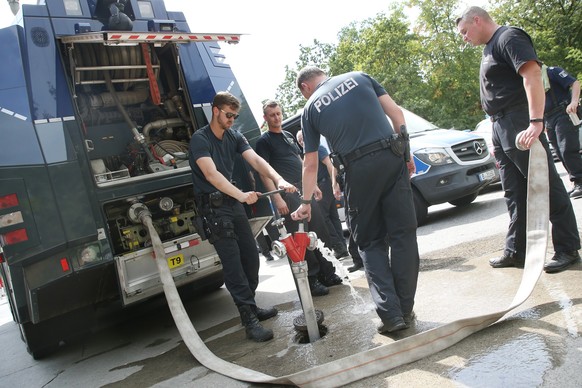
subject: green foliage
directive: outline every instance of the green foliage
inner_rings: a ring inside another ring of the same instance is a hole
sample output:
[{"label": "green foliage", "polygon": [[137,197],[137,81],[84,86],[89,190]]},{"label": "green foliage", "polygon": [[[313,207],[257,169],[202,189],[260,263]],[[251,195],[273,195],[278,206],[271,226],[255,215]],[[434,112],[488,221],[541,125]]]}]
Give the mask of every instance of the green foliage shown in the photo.
[{"label": "green foliage", "polygon": [[[324,43],[314,40],[314,45],[307,47],[300,46],[300,56],[294,67],[286,67],[286,78],[277,90],[277,98],[288,113],[293,114],[304,105],[305,101],[295,84],[297,72],[305,65],[314,64],[325,70],[331,75],[357,70],[366,72],[378,80],[398,104],[424,117],[442,127],[462,129],[473,128],[484,116],[480,103],[478,78],[482,47],[473,47],[463,42],[457,31],[455,20],[463,11],[458,0],[402,0],[389,8],[387,12],[361,22],[354,22],[339,31],[337,45]],[[563,67],[578,78],[582,80],[582,0],[498,0],[491,6],[484,6],[499,24],[509,24],[523,28],[532,36],[540,58],[547,64]],[[413,24],[406,15],[413,9],[419,13]]]},{"label": "green foliage", "polygon": [[531,35],[541,60],[549,66],[561,66],[581,80],[582,76],[582,1],[578,0],[523,0],[515,2],[514,0],[501,0],[494,3],[495,7],[490,10],[498,24],[506,24],[516,26],[524,29]]},{"label": "green foliage", "polygon": [[315,39],[313,45],[305,47],[300,45],[300,56],[294,67],[285,66],[285,78],[283,82],[279,87],[276,93],[276,99],[283,108],[283,113],[285,118],[294,114],[303,107],[306,101],[300,92],[296,85],[296,77],[300,69],[308,65],[314,65],[319,67],[329,73],[329,69],[328,62],[329,58],[335,55],[335,47],[330,44],[320,42]]}]

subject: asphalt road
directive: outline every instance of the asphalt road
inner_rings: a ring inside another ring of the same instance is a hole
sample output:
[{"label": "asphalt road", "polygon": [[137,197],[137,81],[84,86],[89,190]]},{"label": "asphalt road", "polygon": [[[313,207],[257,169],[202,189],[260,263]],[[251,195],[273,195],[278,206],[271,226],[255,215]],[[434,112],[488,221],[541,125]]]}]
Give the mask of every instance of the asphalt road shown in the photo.
[{"label": "asphalt road", "polygon": [[[582,289],[579,272],[582,265],[577,264],[569,270],[555,275],[542,274],[532,296],[502,321],[471,336],[450,348],[418,361],[351,384],[355,387],[401,386],[534,387],[582,387],[581,366]],[[7,387],[203,387],[247,387],[252,385],[222,376],[206,369],[190,355],[183,343],[167,309],[162,303],[152,304],[151,309],[93,335],[62,347],[58,354],[35,362],[26,351],[5,299],[0,299],[0,387]],[[210,350],[223,359],[275,376],[280,376],[321,364],[398,339],[375,334],[377,320],[363,273],[349,274],[350,283],[331,288],[330,295],[314,299],[317,308],[325,312],[328,333],[314,344],[296,344],[292,321],[300,309],[290,269],[285,260],[263,262],[257,298],[260,305],[276,304],[280,311],[279,316],[264,323],[275,331],[275,339],[265,344],[256,344],[246,340],[236,310],[225,288],[186,302],[185,306],[194,325]],[[444,205],[430,207],[428,224],[418,229],[418,238],[421,255],[421,270],[415,310],[418,318],[409,335],[464,317],[507,306],[511,301],[521,277],[521,270],[511,268],[492,270],[486,260],[501,254],[508,217],[500,187],[494,187],[478,197],[473,204],[460,208]],[[582,200],[574,200],[576,215],[582,216]],[[338,272],[344,274],[350,260],[338,263]]]}]

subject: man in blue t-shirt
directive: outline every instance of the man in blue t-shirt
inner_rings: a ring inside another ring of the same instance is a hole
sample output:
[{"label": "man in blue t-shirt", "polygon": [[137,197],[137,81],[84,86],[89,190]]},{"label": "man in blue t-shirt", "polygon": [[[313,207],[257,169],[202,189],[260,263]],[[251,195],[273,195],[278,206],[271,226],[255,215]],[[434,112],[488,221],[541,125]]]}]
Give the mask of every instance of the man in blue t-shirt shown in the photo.
[{"label": "man in blue t-shirt", "polygon": [[236,97],[226,92],[220,92],[215,96],[212,106],[212,117],[209,125],[201,128],[194,133],[190,141],[189,163],[192,170],[193,188],[200,215],[206,220],[206,229],[210,230],[209,240],[215,248],[222,263],[225,283],[239,311],[247,338],[259,342],[273,339],[273,332],[263,327],[259,322],[277,315],[277,310],[273,307],[262,309],[256,306],[255,292],[259,282],[259,257],[253,234],[242,202],[251,205],[258,200],[258,193],[254,191],[243,192],[232,183],[232,176],[237,153],[252,167],[272,179],[280,189],[284,189],[288,192],[295,192],[296,188],[283,179],[271,166],[258,156],[241,133],[231,128],[240,111],[240,103]]},{"label": "man in blue t-shirt", "polygon": [[[311,65],[299,71],[296,84],[307,101],[301,119],[305,148],[303,175],[303,199],[299,208],[293,215],[296,220],[311,216],[311,206],[309,201],[316,185],[318,158],[317,152],[321,135],[325,137],[333,153],[336,166],[342,165],[345,169],[344,176],[350,230],[359,248],[372,297],[376,305],[376,311],[382,322],[378,327],[378,332],[387,333],[408,328],[414,317],[413,309],[419,270],[419,257],[416,233],[417,226],[409,175],[414,169],[414,163],[408,155],[404,156],[405,120],[401,109],[376,80],[363,72],[351,72],[328,78],[322,70]],[[392,121],[394,129],[386,117]]]},{"label": "man in blue t-shirt", "polygon": [[573,186],[569,194],[572,199],[582,196],[582,159],[580,155],[580,142],[579,137],[580,123],[574,124],[570,115],[575,115],[579,117],[580,82],[561,67],[549,67],[545,68],[547,76],[546,97],[544,115],[547,136],[549,140],[568,173]]}]

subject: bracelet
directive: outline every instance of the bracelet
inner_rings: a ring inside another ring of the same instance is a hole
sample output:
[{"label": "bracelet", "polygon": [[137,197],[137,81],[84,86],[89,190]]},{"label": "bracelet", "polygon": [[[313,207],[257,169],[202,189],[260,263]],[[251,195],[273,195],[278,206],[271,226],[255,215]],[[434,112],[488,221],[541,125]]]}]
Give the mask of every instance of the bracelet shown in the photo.
[{"label": "bracelet", "polygon": [[311,200],[309,199],[305,199],[301,198],[300,203],[304,205],[309,205],[311,204]]},{"label": "bracelet", "polygon": [[544,122],[544,119],[542,118],[533,118],[528,121],[531,123]]}]

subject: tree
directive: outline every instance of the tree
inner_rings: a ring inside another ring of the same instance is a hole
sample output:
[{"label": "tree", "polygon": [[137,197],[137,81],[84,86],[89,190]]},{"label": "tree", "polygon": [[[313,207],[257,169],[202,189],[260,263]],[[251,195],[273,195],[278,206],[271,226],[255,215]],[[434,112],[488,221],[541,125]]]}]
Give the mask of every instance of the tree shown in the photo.
[{"label": "tree", "polygon": [[417,38],[410,30],[410,25],[403,11],[402,6],[397,5],[392,7],[389,15],[381,14],[357,24],[353,23],[349,26],[341,30],[336,54],[330,61],[330,68],[332,72],[337,74],[356,70],[368,73],[384,86],[397,103],[411,110],[417,110],[426,105],[426,90],[419,61],[419,53],[422,49]]},{"label": "tree", "polygon": [[308,65],[315,65],[327,72],[329,71],[328,59],[334,55],[335,48],[332,44],[320,42],[315,39],[312,46],[304,46],[300,45],[300,56],[294,67],[285,66],[285,78],[283,82],[278,88],[276,94],[276,98],[282,107],[283,113],[285,118],[294,114],[304,107],[306,101],[300,92],[296,85],[296,78],[300,69]]},{"label": "tree", "polygon": [[579,79],[582,79],[582,1],[578,0],[521,0],[516,2],[512,0],[501,0],[494,3],[491,13],[498,24],[508,24],[522,28],[529,33],[533,40],[540,59],[549,66],[556,65],[564,68]]},{"label": "tree", "polygon": [[445,128],[473,128],[484,116],[480,103],[478,74],[481,54],[481,49],[472,47],[464,43],[457,31],[455,20],[461,12],[458,8],[458,2],[454,0],[410,0],[409,5],[418,7],[420,13],[416,21],[414,30],[425,49],[419,52],[421,66],[425,75],[426,87],[429,93],[430,102],[426,107],[423,115],[428,119],[438,125]]}]

